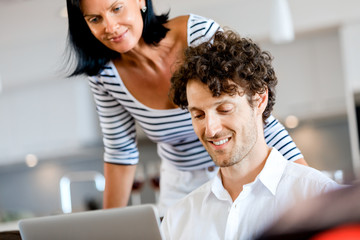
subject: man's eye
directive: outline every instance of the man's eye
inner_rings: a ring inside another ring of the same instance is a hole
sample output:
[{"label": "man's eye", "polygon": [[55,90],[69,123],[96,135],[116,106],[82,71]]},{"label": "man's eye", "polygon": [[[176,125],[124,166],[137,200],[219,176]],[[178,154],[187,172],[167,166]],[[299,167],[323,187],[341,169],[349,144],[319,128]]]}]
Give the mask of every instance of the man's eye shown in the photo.
[{"label": "man's eye", "polygon": [[232,104],[224,104],[220,105],[217,109],[217,111],[220,113],[225,113],[223,114],[228,113],[229,113],[234,109]]},{"label": "man's eye", "polygon": [[229,109],[223,109],[218,111],[221,113],[228,113],[232,111]]},{"label": "man's eye", "polygon": [[195,119],[199,119],[203,118],[203,114],[194,114],[193,117]]}]

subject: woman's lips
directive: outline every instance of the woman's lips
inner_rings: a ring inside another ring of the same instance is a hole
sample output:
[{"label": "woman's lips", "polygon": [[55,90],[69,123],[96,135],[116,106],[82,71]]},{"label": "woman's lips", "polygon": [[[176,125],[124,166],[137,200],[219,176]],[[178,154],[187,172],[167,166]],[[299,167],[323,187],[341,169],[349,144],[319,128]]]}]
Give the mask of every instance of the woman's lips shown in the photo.
[{"label": "woman's lips", "polygon": [[114,42],[118,42],[122,40],[125,36],[128,31],[127,29],[125,32],[119,35],[118,35],[108,38],[109,41]]}]

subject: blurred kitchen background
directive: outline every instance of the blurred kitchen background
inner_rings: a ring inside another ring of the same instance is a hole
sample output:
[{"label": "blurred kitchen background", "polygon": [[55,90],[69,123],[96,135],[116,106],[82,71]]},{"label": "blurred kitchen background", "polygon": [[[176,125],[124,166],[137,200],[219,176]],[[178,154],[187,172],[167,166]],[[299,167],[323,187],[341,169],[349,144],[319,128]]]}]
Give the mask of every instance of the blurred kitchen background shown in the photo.
[{"label": "blurred kitchen background", "polygon": [[[64,68],[67,28],[65,0],[0,0],[0,215],[0,222],[11,222],[24,217],[49,215],[65,212],[61,199],[71,191],[71,211],[81,211],[100,207],[102,203],[101,186],[94,185],[96,177],[103,173],[103,153],[102,140],[92,97],[85,77],[67,79]],[[339,181],[350,183],[360,178],[359,136],[356,117],[360,104],[360,69],[359,65],[360,47],[360,1],[356,0],[222,0],[196,0],[153,0],[157,13],[170,11],[170,16],[193,13],[214,19],[224,27],[229,27],[247,37],[251,37],[274,56],[274,64],[279,80],[274,115],[285,125],[310,165],[322,171],[326,171]],[[142,134],[138,140],[141,162],[144,170],[142,179],[145,183],[140,190],[141,203],[153,203],[157,197],[150,182],[150,167],[158,161],[155,145]],[[138,203],[139,197],[135,194],[129,204]],[[59,189],[62,180],[64,193]]]}]

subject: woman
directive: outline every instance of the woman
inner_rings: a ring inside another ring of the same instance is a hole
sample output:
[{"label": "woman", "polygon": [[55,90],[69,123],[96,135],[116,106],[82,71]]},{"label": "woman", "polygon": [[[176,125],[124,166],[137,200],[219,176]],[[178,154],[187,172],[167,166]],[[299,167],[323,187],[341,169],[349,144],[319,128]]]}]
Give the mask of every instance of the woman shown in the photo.
[{"label": "woman", "polygon": [[[135,120],[150,139],[157,143],[159,156],[162,160],[159,206],[161,216],[166,208],[216,174],[213,162],[197,138],[193,130],[189,113],[178,108],[170,100],[168,96],[171,76],[181,55],[186,47],[207,40],[219,29],[219,25],[213,21],[196,15],[182,16],[168,20],[168,14],[155,15],[151,0],[67,0],[69,23],[69,42],[77,59],[77,65],[71,76],[82,74],[88,75],[95,100],[102,130],[105,149],[104,160],[104,173],[106,180],[104,208],[127,206],[139,154],[137,150],[135,124]],[[268,144],[277,148],[287,159],[306,164],[300,152],[281,124],[271,116],[265,128],[265,135]]]}]

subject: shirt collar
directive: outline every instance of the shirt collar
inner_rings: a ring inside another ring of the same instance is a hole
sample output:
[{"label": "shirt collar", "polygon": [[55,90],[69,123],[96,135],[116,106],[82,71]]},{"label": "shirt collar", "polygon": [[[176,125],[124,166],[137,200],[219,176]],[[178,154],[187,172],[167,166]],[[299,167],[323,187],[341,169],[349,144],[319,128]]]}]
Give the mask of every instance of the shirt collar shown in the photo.
[{"label": "shirt collar", "polygon": [[[257,177],[253,183],[260,180],[265,187],[274,195],[276,194],[276,190],[284,171],[287,164],[287,160],[274,148],[272,148],[270,153],[262,170]],[[220,168],[217,174],[211,181],[210,190],[205,198],[206,200],[212,193],[220,200],[231,200],[230,196],[223,186],[220,173]]]},{"label": "shirt collar", "polygon": [[264,167],[260,173],[257,178],[261,181],[266,188],[268,188],[270,192],[274,195],[276,194],[276,190],[279,183],[283,174],[287,164],[287,160],[274,148],[273,147],[267,159]]},{"label": "shirt collar", "polygon": [[207,195],[205,196],[204,200],[208,199],[211,195],[215,195],[215,196],[217,199],[226,201],[230,199],[231,201],[231,198],[229,194],[225,188],[223,186],[221,178],[220,169],[219,167],[219,169],[216,176],[212,179],[210,184],[210,188]]}]

